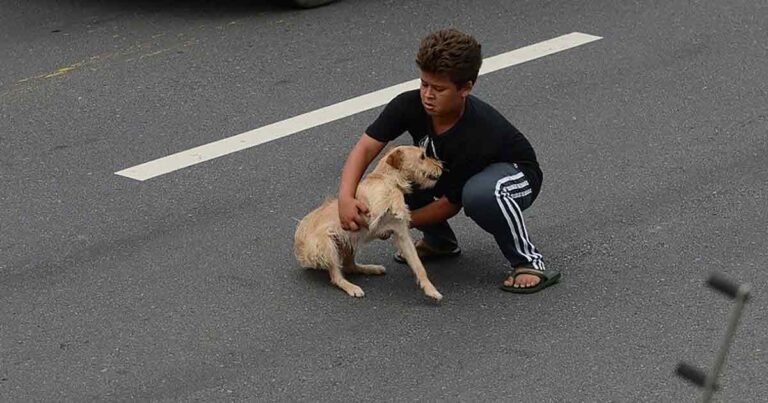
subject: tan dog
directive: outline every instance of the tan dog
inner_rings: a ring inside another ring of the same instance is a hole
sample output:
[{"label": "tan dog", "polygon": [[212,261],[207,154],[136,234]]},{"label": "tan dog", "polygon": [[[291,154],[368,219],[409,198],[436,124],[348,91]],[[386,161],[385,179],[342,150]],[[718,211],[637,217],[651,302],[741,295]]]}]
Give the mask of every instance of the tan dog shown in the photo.
[{"label": "tan dog", "polygon": [[400,146],[392,149],[380,160],[376,167],[358,186],[356,197],[369,207],[368,227],[355,232],[346,231],[341,228],[337,199],[329,199],[301,220],[295,233],[294,253],[302,267],[329,270],[331,282],[352,296],[361,297],[365,295],[361,288],[345,279],[342,273],[385,274],[385,267],[378,265],[359,265],[354,260],[356,249],[375,238],[386,239],[393,235],[397,247],[416,276],[417,283],[429,297],[439,300],[443,298],[428,278],[424,267],[418,256],[409,232],[410,212],[404,200],[404,194],[410,192],[413,182],[423,188],[433,187],[442,172],[442,164],[437,160],[426,157],[423,149],[413,146]]}]

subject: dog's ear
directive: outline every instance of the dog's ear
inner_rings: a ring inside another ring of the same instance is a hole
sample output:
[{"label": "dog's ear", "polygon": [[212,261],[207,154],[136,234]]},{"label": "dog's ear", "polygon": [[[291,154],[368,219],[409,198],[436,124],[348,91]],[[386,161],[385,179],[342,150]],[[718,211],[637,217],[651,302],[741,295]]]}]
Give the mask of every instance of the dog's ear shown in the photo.
[{"label": "dog's ear", "polygon": [[403,161],[403,154],[402,150],[398,149],[393,152],[387,156],[386,163],[396,169],[400,169],[402,165]]}]

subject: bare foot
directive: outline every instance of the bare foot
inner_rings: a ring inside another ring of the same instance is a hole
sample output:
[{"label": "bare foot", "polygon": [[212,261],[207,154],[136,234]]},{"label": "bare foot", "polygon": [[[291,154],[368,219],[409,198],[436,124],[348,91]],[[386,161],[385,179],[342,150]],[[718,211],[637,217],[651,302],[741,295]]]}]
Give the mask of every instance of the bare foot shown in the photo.
[{"label": "bare foot", "polygon": [[528,288],[536,286],[541,280],[538,276],[527,274],[520,274],[515,277],[513,272],[504,282],[504,285],[508,287],[523,288]]}]

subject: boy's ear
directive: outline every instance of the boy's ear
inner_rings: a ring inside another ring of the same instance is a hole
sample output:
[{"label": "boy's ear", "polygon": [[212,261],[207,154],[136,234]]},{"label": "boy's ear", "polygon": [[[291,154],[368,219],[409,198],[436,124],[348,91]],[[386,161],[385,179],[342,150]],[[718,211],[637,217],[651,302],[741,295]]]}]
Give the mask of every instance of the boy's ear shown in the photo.
[{"label": "boy's ear", "polygon": [[403,152],[399,148],[388,155],[385,162],[389,165],[396,169],[400,169],[402,165],[403,161]]},{"label": "boy's ear", "polygon": [[464,98],[466,98],[471,92],[474,86],[474,82],[470,81],[468,81],[460,88],[459,89],[459,94]]}]

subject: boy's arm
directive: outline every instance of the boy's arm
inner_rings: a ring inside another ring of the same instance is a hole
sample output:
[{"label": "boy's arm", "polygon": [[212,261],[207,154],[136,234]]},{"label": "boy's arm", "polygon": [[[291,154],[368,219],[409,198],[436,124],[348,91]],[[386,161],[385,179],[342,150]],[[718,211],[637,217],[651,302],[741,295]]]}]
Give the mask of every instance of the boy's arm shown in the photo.
[{"label": "boy's arm", "polygon": [[341,226],[344,230],[356,231],[361,227],[367,226],[367,221],[361,214],[367,214],[368,210],[364,203],[356,199],[356,192],[360,179],[371,162],[380,152],[386,144],[375,139],[364,133],[360,139],[350,152],[344,165],[342,173],[338,199],[339,207],[339,215]]},{"label": "boy's arm", "polygon": [[428,204],[411,212],[411,219],[410,226],[413,228],[417,228],[442,222],[454,216],[460,211],[462,207],[451,202],[444,196]]}]

